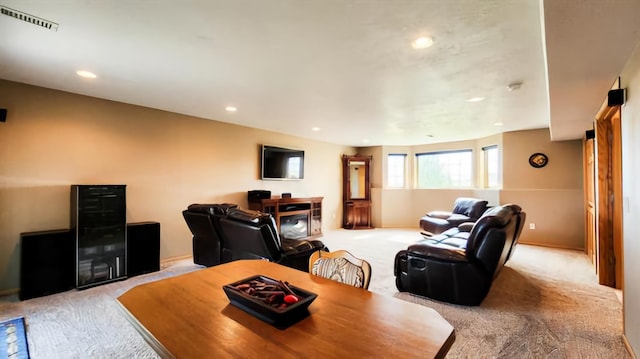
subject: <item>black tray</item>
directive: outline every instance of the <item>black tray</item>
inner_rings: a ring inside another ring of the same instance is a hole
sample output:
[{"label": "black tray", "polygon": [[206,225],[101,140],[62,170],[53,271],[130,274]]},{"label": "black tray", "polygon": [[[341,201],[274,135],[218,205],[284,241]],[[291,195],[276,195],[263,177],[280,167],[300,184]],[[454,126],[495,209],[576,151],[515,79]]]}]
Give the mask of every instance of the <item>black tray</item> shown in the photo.
[{"label": "black tray", "polygon": [[249,282],[253,280],[265,279],[268,281],[278,281],[262,275],[255,275],[223,286],[223,289],[229,299],[231,304],[268,323],[280,328],[285,328],[309,315],[308,306],[317,298],[317,294],[292,285],[287,286],[301,299],[296,303],[292,304],[283,309],[275,308],[268,305],[261,300],[255,298],[234,287],[240,284]]}]

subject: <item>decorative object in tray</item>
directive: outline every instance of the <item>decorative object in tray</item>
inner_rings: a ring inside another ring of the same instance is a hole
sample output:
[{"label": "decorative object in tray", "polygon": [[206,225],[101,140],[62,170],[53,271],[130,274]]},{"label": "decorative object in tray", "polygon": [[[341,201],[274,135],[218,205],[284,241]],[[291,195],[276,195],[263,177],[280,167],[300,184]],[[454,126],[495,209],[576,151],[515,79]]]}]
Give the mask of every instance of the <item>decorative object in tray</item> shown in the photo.
[{"label": "decorative object in tray", "polygon": [[256,275],[222,286],[231,304],[268,323],[277,327],[283,329],[309,315],[308,306],[317,298],[317,294],[294,286],[284,281],[278,280],[261,275]]}]

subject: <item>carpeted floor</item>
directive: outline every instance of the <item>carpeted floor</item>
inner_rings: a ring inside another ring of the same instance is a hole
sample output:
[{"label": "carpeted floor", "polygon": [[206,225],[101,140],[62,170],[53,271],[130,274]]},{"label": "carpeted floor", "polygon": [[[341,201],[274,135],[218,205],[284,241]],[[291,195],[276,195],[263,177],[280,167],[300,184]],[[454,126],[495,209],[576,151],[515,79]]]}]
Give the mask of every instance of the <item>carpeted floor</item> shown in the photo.
[{"label": "carpeted floor", "polygon": [[[595,276],[586,256],[581,252],[519,245],[513,257],[497,278],[486,300],[478,307],[463,307],[438,302],[404,293],[397,293],[393,271],[394,253],[422,237],[414,230],[374,229],[351,231],[345,230],[327,231],[322,239],[330,249],[346,249],[356,256],[368,260],[372,266],[371,291],[434,308],[456,328],[456,340],[446,358],[629,358],[621,340],[622,324],[621,306],[612,289],[597,285]],[[31,358],[156,358],[156,355],[119,312],[115,298],[135,285],[201,269],[188,260],[169,263],[159,272],[81,291],[72,291],[20,302],[15,295],[0,298],[0,320],[21,316],[25,316]]]},{"label": "carpeted floor", "polygon": [[518,245],[514,255],[496,279],[487,297],[479,307],[467,307],[448,304],[405,293],[397,293],[393,273],[393,257],[398,250],[421,238],[420,234],[412,230],[375,229],[351,232],[347,231],[331,232],[324,241],[331,249],[348,249],[355,255],[371,262],[373,269],[370,291],[393,295],[397,298],[433,308],[452,324],[456,331],[456,340],[446,358],[630,358],[622,340],[622,307],[613,289],[598,285],[594,269],[584,252],[523,245]]},{"label": "carpeted floor", "polygon": [[[542,274],[525,271],[521,265],[515,264],[504,269],[494,283],[490,293],[480,307],[468,308],[445,304],[403,293],[395,294],[397,298],[434,308],[455,327],[457,338],[447,357],[454,358],[468,357],[471,352],[482,358],[629,358],[622,340],[621,305],[612,291],[595,285],[564,280],[562,272],[575,271],[575,267],[567,267],[558,272],[558,279],[553,279]],[[535,260],[536,252],[543,258],[545,254],[533,248],[520,248],[521,252],[527,252],[528,257]]]},{"label": "carpeted floor", "polygon": [[21,301],[14,295],[0,298],[0,320],[24,315],[27,328],[29,351],[32,359],[121,358],[159,358],[121,313],[116,298],[129,289],[140,284],[182,274],[203,268],[193,264],[191,260],[183,260],[167,264],[158,272],[144,275],[84,290],[73,290],[48,296]]}]

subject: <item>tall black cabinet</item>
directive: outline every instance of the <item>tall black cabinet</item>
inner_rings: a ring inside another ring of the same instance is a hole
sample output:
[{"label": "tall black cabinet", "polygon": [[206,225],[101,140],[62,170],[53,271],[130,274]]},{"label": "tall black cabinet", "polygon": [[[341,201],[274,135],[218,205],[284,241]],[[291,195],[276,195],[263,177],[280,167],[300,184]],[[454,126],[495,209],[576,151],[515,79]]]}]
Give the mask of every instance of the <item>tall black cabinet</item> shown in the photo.
[{"label": "tall black cabinet", "polygon": [[127,234],[126,217],[126,185],[71,185],[71,233],[75,237],[76,251],[76,286],[81,289],[117,280],[127,278],[126,263]]}]

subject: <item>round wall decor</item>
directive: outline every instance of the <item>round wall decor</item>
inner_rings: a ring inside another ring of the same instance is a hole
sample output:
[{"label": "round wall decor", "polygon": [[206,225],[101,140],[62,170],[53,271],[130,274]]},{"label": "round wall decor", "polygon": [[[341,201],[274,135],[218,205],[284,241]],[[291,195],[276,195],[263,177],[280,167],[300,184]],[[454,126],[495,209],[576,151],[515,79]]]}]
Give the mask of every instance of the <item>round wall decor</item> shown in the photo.
[{"label": "round wall decor", "polygon": [[548,158],[545,154],[541,153],[533,153],[529,158],[529,163],[532,167],[537,168],[541,168],[548,164]]}]

